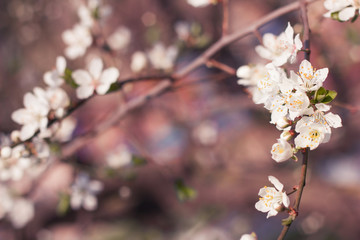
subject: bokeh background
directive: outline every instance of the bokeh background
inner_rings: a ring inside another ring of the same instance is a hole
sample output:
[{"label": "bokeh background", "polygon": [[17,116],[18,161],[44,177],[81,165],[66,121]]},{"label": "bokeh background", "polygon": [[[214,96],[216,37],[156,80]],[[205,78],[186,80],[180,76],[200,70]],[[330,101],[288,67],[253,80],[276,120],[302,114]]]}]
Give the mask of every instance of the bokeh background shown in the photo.
[{"label": "bokeh background", "polygon": [[[260,239],[276,239],[282,227],[280,223],[285,213],[269,219],[254,208],[259,188],[270,184],[266,178],[271,174],[283,182],[288,192],[298,183],[301,161],[276,164],[271,158],[270,149],[281,133],[269,123],[270,115],[262,106],[255,105],[242,86],[237,85],[237,79],[213,68],[202,67],[180,82],[188,82],[203,79],[193,84],[186,84],[157,98],[130,114],[116,125],[96,136],[73,155],[67,158],[55,157],[54,162],[40,180],[21,185],[25,194],[30,191],[36,210],[34,219],[23,229],[15,230],[4,220],[0,222],[0,239],[73,240],[77,239],[96,240],[124,239],[129,240],[190,240],[222,240],[239,239],[242,234],[255,231]],[[360,99],[360,21],[342,23],[321,17],[326,12],[320,0],[308,7],[311,32],[311,62],[317,68],[328,67],[330,71],[325,87],[339,92],[331,110],[342,117],[344,127],[333,131],[331,142],[322,145],[310,154],[308,181],[302,199],[299,216],[292,226],[287,239],[330,240],[342,239],[355,240],[360,239],[360,187],[359,115]],[[77,20],[76,9],[82,1],[58,0],[1,0],[0,8],[0,131],[6,133],[19,128],[11,119],[11,113],[22,106],[23,95],[37,86],[44,86],[42,75],[54,67],[56,56],[62,55],[65,46],[61,39],[62,32],[72,27]],[[101,25],[105,37],[121,26],[128,27],[132,34],[131,43],[112,58],[95,48],[90,49],[88,54],[100,54],[108,65],[114,65],[120,69],[120,80],[136,76],[129,68],[131,55],[137,50],[148,51],[156,41],[181,46],[175,69],[180,69],[201,53],[221,36],[222,9],[220,4],[202,8],[194,8],[182,0],[109,0],[104,2],[112,7],[112,13]],[[100,193],[98,210],[92,212],[68,210],[62,214],[56,211],[59,201],[59,192],[65,191],[73,181],[74,169],[90,172],[91,176],[104,182],[106,188]],[[78,120],[74,137],[89,131],[124,104],[124,93],[114,93],[107,96],[93,98],[72,114]],[[268,13],[293,1],[230,0],[230,32],[243,28]],[[260,43],[253,35],[232,44],[216,54],[215,59],[234,68],[250,63],[265,62],[256,55],[254,47]],[[108,172],[105,158],[120,145],[126,145],[132,153],[144,158],[148,163],[140,166],[129,166]],[[180,21],[196,24],[205,40],[198,46],[181,45],[173,27]],[[300,12],[296,11],[270,22],[260,29],[261,33],[270,32],[278,35],[290,22],[298,33],[302,30]],[[131,99],[143,93],[157,82],[146,82],[127,85],[126,98]],[[175,184],[180,180],[189,188],[190,201],[180,201]],[[85,58],[67,62],[71,70],[85,67]],[[150,68],[139,74],[146,76],[160,73]],[[68,87],[67,91],[75,102],[74,90]]]}]

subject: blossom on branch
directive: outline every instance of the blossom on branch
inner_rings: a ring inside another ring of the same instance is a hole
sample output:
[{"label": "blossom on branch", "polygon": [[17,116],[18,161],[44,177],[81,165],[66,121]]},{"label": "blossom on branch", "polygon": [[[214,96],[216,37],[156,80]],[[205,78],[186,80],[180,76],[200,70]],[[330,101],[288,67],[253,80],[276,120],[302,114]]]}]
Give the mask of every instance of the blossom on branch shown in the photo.
[{"label": "blossom on branch", "polygon": [[263,39],[263,45],[264,46],[260,45],[255,48],[256,51],[261,57],[272,61],[275,66],[282,66],[287,62],[294,63],[296,59],[297,52],[302,48],[302,43],[299,34],[296,35],[294,39],[294,31],[289,22],[286,30],[278,36],[273,35],[275,34],[268,33],[264,34]]},{"label": "blossom on branch", "polygon": [[23,125],[20,132],[20,140],[24,141],[28,139],[34,135],[37,130],[43,131],[47,128],[48,120],[47,116],[50,110],[49,104],[44,97],[37,95],[38,91],[33,90],[35,94],[31,93],[26,93],[23,101],[25,108],[19,109],[12,113],[11,117],[17,124]]},{"label": "blossom on branch", "polygon": [[355,17],[356,15],[356,10],[357,12],[360,8],[360,4],[359,0],[325,0],[324,2],[324,6],[328,11],[328,12],[324,14],[325,17],[338,19],[338,20],[343,21],[347,21]]},{"label": "blossom on branch", "polygon": [[87,49],[92,43],[92,37],[90,32],[88,28],[85,26],[78,24],[77,24],[70,30],[63,31],[62,38],[64,42],[67,46],[65,50],[65,54],[68,58],[73,59],[75,59],[84,55]]},{"label": "blossom on branch", "polygon": [[283,192],[283,184],[276,178],[272,176],[268,176],[269,181],[276,187],[269,187],[265,186],[264,188],[261,188],[258,194],[260,196],[259,201],[255,204],[255,208],[259,211],[264,212],[268,212],[267,217],[268,218],[277,215],[280,210],[281,210],[282,206],[289,207],[290,203],[290,201],[286,193],[287,192]]},{"label": "blossom on branch", "polygon": [[93,58],[87,66],[87,71],[82,69],[74,71],[72,74],[72,76],[76,84],[80,85],[76,90],[77,97],[80,99],[85,99],[89,97],[96,91],[97,94],[102,95],[106,94],[110,87],[112,83],[116,82],[119,76],[119,71],[116,67],[111,67],[103,70],[103,61],[99,58]]},{"label": "blossom on branch", "polygon": [[45,83],[50,87],[51,87],[55,88],[60,86],[64,83],[64,79],[63,78],[65,73],[66,65],[66,61],[64,57],[60,56],[59,55],[56,59],[56,68],[51,71],[46,72],[43,77]]},{"label": "blossom on branch", "polygon": [[294,72],[291,72],[291,79],[297,83],[295,84],[298,84],[299,89],[305,92],[314,91],[318,90],[321,86],[322,88],[323,83],[326,79],[328,74],[328,68],[324,68],[318,70],[312,66],[310,62],[306,60],[303,60],[300,65],[298,74],[294,74]]},{"label": "blossom on branch", "polygon": [[76,210],[80,208],[82,206],[85,210],[92,211],[96,209],[97,207],[97,201],[96,194],[97,194],[103,189],[103,185],[100,181],[94,180],[90,180],[89,176],[85,173],[80,173],[76,178],[74,183],[71,188],[72,189],[70,203],[72,208]]},{"label": "blossom on branch", "polygon": [[276,140],[279,142],[277,143],[276,143],[272,146],[271,155],[272,153],[272,158],[277,162],[283,162],[287,160],[293,156],[293,151],[291,145],[285,140],[280,138],[280,139]]},{"label": "blossom on branch", "polygon": [[162,43],[158,43],[153,46],[153,47],[148,53],[148,57],[150,61],[150,62],[155,69],[162,70],[166,70],[164,71],[170,70],[174,67],[174,63],[178,54],[178,49],[174,46],[169,46],[167,49]]},{"label": "blossom on branch", "polygon": [[331,106],[321,103],[314,105],[318,109],[314,111],[308,116],[304,116],[297,122],[295,131],[301,134],[295,138],[296,147],[300,148],[304,148],[308,147],[312,150],[318,147],[319,144],[327,142],[330,140],[331,132],[331,128],[337,128],[342,126],[341,119],[339,115],[330,112],[326,114],[323,112],[329,111]]}]

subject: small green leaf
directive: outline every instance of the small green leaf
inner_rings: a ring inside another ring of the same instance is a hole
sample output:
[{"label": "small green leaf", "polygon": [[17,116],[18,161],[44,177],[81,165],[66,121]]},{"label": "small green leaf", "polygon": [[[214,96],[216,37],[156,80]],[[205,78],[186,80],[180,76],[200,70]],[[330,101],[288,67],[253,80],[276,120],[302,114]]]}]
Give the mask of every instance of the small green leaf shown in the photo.
[{"label": "small green leaf", "polygon": [[116,83],[112,83],[110,86],[109,90],[108,90],[107,94],[112,92],[119,91],[117,90],[121,89],[121,84],[118,82],[114,82]]},{"label": "small green leaf", "polygon": [[133,155],[132,157],[132,161],[131,159],[133,165],[136,166],[141,166],[147,164],[147,160],[145,158],[138,156]]},{"label": "small green leaf", "polygon": [[337,92],[336,91],[328,90],[327,94],[326,95],[321,102],[322,103],[329,103],[336,98],[337,94]]},{"label": "small green leaf", "polygon": [[75,82],[73,78],[72,77],[72,71],[70,69],[66,68],[65,70],[64,79],[67,84],[71,87],[73,88],[77,88],[78,86]]},{"label": "small green leaf", "polygon": [[327,90],[325,88],[321,87],[315,92],[315,96],[314,98],[316,102],[321,102],[325,97],[327,93]]},{"label": "small green leaf", "polygon": [[188,186],[180,179],[179,179],[175,181],[175,189],[178,199],[182,202],[192,200],[196,198],[197,194],[196,190]]},{"label": "small green leaf", "polygon": [[59,200],[56,210],[58,214],[62,216],[66,214],[68,211],[70,207],[70,198],[69,194],[65,193],[60,193]]}]

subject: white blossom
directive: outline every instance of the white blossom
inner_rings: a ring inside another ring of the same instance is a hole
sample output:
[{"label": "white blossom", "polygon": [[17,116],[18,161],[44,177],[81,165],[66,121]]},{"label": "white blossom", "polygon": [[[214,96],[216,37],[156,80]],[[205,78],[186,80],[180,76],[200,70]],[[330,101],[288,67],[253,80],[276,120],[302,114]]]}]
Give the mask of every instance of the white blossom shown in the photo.
[{"label": "white blossom", "polygon": [[174,46],[169,46],[167,49],[162,43],[158,43],[153,46],[153,47],[148,53],[148,57],[150,61],[150,62],[155,69],[164,70],[169,70],[173,68],[175,60],[177,56],[178,52],[177,48]]},{"label": "white blossom", "polygon": [[76,119],[72,117],[67,117],[58,124],[54,124],[55,127],[53,131],[54,132],[53,136],[53,140],[61,142],[66,142],[70,140],[75,129],[76,125]]},{"label": "white blossom", "polygon": [[80,20],[80,24],[84,26],[90,28],[94,26],[95,20],[99,20],[103,19],[109,15],[110,15],[112,11],[111,7],[107,5],[103,5],[101,0],[88,0],[86,5],[82,5],[78,8],[77,13]]},{"label": "white blossom", "polygon": [[263,46],[260,45],[255,48],[256,51],[261,57],[272,61],[275,66],[282,66],[287,62],[294,63],[296,59],[296,55],[298,51],[302,48],[302,43],[299,34],[296,35],[294,39],[294,31],[289,22],[286,30],[278,36],[272,35],[274,34],[268,33],[264,34],[263,39]]},{"label": "white blossom", "polygon": [[24,104],[25,108],[19,109],[12,113],[11,117],[17,124],[23,125],[20,132],[20,139],[23,141],[28,139],[34,135],[37,130],[45,130],[47,126],[48,122],[47,116],[50,110],[49,104],[46,99],[42,97],[32,93],[26,93],[24,97]]},{"label": "white blossom", "polygon": [[238,68],[236,74],[238,78],[241,78],[236,82],[240,85],[246,86],[249,90],[252,95],[252,100],[253,98],[254,103],[258,104],[263,103],[265,102],[267,98],[267,94],[263,94],[265,93],[258,87],[258,82],[263,79],[269,79],[268,68],[264,67],[266,66],[262,64],[257,64],[255,65],[244,65]]},{"label": "white blossom", "polygon": [[92,211],[96,209],[97,207],[97,201],[96,194],[97,194],[103,189],[103,185],[100,181],[94,180],[90,180],[88,175],[85,173],[80,173],[75,180],[75,181],[71,188],[72,189],[71,194],[70,204],[72,208],[76,210],[80,208],[82,206],[85,210]]},{"label": "white blossom", "polygon": [[179,39],[183,41],[187,41],[191,34],[191,27],[189,23],[188,22],[180,21],[178,22],[176,22],[174,28],[177,35]]},{"label": "white blossom", "polygon": [[329,11],[323,15],[326,17],[331,17],[332,13],[338,13],[338,17],[340,21],[347,21],[356,16],[356,11],[360,9],[360,1],[358,0],[325,0],[324,3],[324,7]]},{"label": "white blossom", "polygon": [[9,213],[9,218],[12,224],[15,228],[21,228],[25,226],[30,220],[32,220],[35,214],[34,206],[32,202],[26,199],[22,198],[17,198],[19,199],[14,200],[12,209]]},{"label": "white blossom", "polygon": [[13,206],[13,199],[11,195],[9,190],[4,185],[0,185],[0,219],[3,219],[11,210]]},{"label": "white blossom", "polygon": [[[300,135],[295,139],[295,143],[297,147],[303,147],[301,148],[309,147],[313,149],[317,148],[320,143],[324,143],[330,141],[331,132],[331,128],[337,128],[342,126],[341,119],[339,115],[330,112],[325,114],[324,112],[330,111],[330,106],[322,103],[314,105],[317,109],[307,116],[303,116],[297,123],[296,126],[295,131],[300,133]],[[303,134],[311,134],[310,137]],[[303,135],[301,135],[302,131]]]},{"label": "white blossom", "polygon": [[95,90],[98,95],[104,95],[109,89],[112,83],[116,82],[119,76],[119,72],[117,68],[113,67],[108,68],[103,71],[103,61],[99,58],[93,58],[87,66],[87,70],[77,70],[72,73],[73,80],[80,86],[76,90],[77,97],[80,99],[84,99],[90,97]]},{"label": "white blossom", "polygon": [[241,240],[257,240],[257,237],[255,233],[254,232],[250,234],[243,234],[240,239]]},{"label": "white blossom", "polygon": [[56,68],[51,71],[46,72],[43,77],[45,83],[50,87],[51,87],[55,88],[60,86],[64,83],[64,79],[63,78],[65,73],[66,65],[66,61],[64,57],[60,56],[59,55],[56,59]]},{"label": "white blossom", "polygon": [[287,192],[283,192],[283,186],[278,179],[272,176],[268,176],[269,181],[276,187],[269,187],[265,186],[264,188],[261,188],[258,194],[260,196],[259,201],[255,204],[255,208],[259,211],[264,212],[268,212],[267,217],[268,218],[277,215],[282,205],[286,206],[284,207],[289,207],[290,203],[290,201],[286,193]]},{"label": "white blossom", "polygon": [[3,185],[0,185],[0,219],[7,218],[11,221],[12,225],[16,228],[21,228],[25,226],[34,216],[34,207],[32,202],[24,198],[15,196],[8,188]]},{"label": "white blossom", "polygon": [[294,130],[300,134],[295,138],[294,142],[296,147],[299,148],[310,148],[310,150],[312,150],[316,149],[319,145],[320,144],[329,141],[330,137],[329,133],[328,133],[326,128],[322,125],[318,123],[313,123],[315,124],[305,125],[301,125]]},{"label": "white blossom", "polygon": [[130,67],[133,72],[139,72],[143,70],[147,65],[147,57],[145,53],[141,51],[138,51],[134,53],[131,58],[131,62]]},{"label": "white blossom", "polygon": [[208,120],[206,121],[204,121],[196,127],[193,131],[193,137],[200,143],[204,145],[210,145],[215,144],[218,139],[219,132],[217,124],[215,122]]},{"label": "white blossom", "polygon": [[299,68],[299,72],[298,74],[294,74],[294,72],[291,72],[291,79],[296,82],[301,90],[306,92],[311,91],[315,91],[321,87],[322,87],[323,83],[325,80],[328,74],[328,68],[325,68],[317,70],[313,67],[309,61],[305,60],[303,60],[300,65]]},{"label": "white blossom", "polygon": [[131,40],[131,33],[129,29],[125,27],[122,26],[122,27],[117,28],[114,33],[111,34],[106,40],[111,49],[116,50],[121,50],[127,47]]},{"label": "white blossom", "polygon": [[87,49],[92,43],[92,37],[90,32],[88,28],[85,26],[78,24],[72,28],[72,29],[64,31],[62,35],[62,38],[64,42],[67,46],[65,50],[65,54],[68,58],[73,59],[75,59],[84,55]]},{"label": "white blossom", "polygon": [[9,147],[2,147],[0,154],[0,180],[3,181],[13,180],[14,181],[19,181],[23,176],[26,170],[31,166],[32,162],[29,156],[28,152],[23,144],[22,144],[13,148]]},{"label": "white blossom", "polygon": [[114,168],[120,168],[122,167],[130,164],[132,160],[132,155],[128,148],[126,146],[122,145],[121,145],[114,151],[108,154],[106,158],[106,161],[109,167]]},{"label": "white blossom", "polygon": [[50,109],[54,111],[56,116],[58,117],[62,117],[65,113],[65,109],[70,105],[70,100],[66,92],[61,88],[57,87],[52,88],[48,88],[45,90],[41,88],[35,86],[34,91],[35,95],[40,99],[41,99],[45,102],[47,102]]},{"label": "white blossom", "polygon": [[285,140],[280,138],[280,139],[276,140],[279,141],[273,145],[271,150],[272,158],[277,162],[282,162],[287,160],[293,156],[293,151],[291,145]]},{"label": "white blossom", "polygon": [[204,7],[210,5],[211,3],[215,3],[214,4],[218,1],[217,0],[213,1],[215,0],[187,0],[188,4],[192,5],[194,7]]}]

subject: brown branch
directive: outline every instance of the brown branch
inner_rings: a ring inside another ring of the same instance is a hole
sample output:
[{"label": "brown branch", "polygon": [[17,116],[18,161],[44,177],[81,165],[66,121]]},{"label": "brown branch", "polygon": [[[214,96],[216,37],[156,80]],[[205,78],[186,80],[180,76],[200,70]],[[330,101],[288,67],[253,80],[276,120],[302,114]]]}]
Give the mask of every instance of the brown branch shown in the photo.
[{"label": "brown branch", "polygon": [[[255,32],[259,28],[269,22],[283,15],[296,10],[301,6],[300,2],[295,2],[276,10],[266,15],[244,29],[239,30],[231,34],[222,37],[202,54],[196,58],[186,66],[173,74],[169,79],[161,82],[148,91],[145,95],[138,96],[129,101],[126,105],[121,108],[107,121],[101,124],[92,132],[79,136],[70,143],[66,145],[63,152],[65,157],[74,153],[78,149],[88,142],[91,138],[113,126],[130,111],[142,106],[151,99],[160,95],[172,89],[173,83],[183,78],[201,66],[206,64],[212,56],[226,46],[234,42]],[[317,0],[305,0],[306,3],[310,3]]]},{"label": "brown branch", "polygon": [[228,34],[229,26],[229,0],[222,0],[223,15],[222,26],[222,36],[224,36]]},{"label": "brown branch", "polygon": [[[226,46],[236,41],[253,33],[262,26],[271,21],[281,16],[296,10],[300,8],[300,2],[296,2],[292,3],[278,9],[266,15],[244,29],[239,30],[231,34],[224,36],[215,43],[208,49],[202,54],[189,64],[173,75],[174,79],[180,79],[207,62],[213,55]],[[305,0],[306,3],[312,3],[318,0]]]},{"label": "brown branch", "polygon": [[206,64],[207,67],[211,68],[211,67],[219,69],[231,75],[235,75],[236,74],[236,70],[233,68],[225,64],[220,62],[213,59],[211,60],[209,60]]},{"label": "brown branch", "polygon": [[[309,154],[309,149],[307,148],[302,151],[302,160],[301,177],[299,183],[296,197],[295,202],[293,206],[293,209],[296,215],[292,215],[292,219],[288,224],[284,226],[278,238],[278,240],[283,240],[285,237],[292,223],[295,219],[298,213],[302,195],[306,182],[306,178],[308,162]],[[307,14],[307,2],[304,0],[300,0],[300,5],[301,15],[304,27],[304,33],[303,37],[304,43],[304,48],[308,51],[304,51],[304,59],[309,60],[310,60],[310,31],[308,19]]]}]

